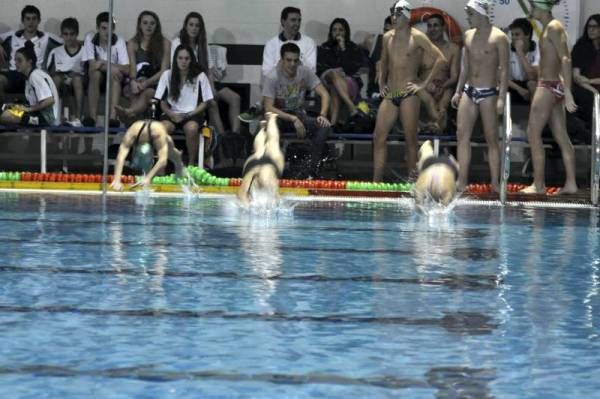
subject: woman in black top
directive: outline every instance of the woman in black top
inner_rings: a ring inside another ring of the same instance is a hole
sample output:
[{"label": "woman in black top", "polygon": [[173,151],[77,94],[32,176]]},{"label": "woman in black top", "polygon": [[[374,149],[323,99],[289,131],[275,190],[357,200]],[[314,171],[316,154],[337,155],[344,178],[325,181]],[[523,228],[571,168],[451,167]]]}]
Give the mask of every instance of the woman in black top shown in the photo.
[{"label": "woman in black top", "polygon": [[600,89],[600,14],[594,14],[589,17],[585,25],[583,33],[576,43],[572,51],[572,62],[574,79],[573,92],[574,96],[577,100],[578,108],[578,116],[582,118],[587,125],[591,126],[592,121],[593,103],[594,94],[599,93]]},{"label": "woman in black top", "polygon": [[337,123],[342,102],[347,108],[351,117],[359,112],[354,103],[360,98],[360,90],[363,84],[358,74],[361,68],[369,66],[365,51],[355,43],[350,40],[351,31],[348,22],[342,18],[337,18],[332,21],[329,29],[328,40],[318,47],[317,58],[317,73],[328,88],[331,94],[330,119],[332,125]]},{"label": "woman in black top", "polygon": [[131,97],[131,102],[128,108],[117,106],[116,110],[123,119],[129,119],[143,113],[148,107],[154,95],[161,73],[169,69],[170,41],[162,35],[160,19],[156,13],[145,10],[138,15],[136,35],[128,41],[127,47],[130,64],[130,74],[129,90]]}]

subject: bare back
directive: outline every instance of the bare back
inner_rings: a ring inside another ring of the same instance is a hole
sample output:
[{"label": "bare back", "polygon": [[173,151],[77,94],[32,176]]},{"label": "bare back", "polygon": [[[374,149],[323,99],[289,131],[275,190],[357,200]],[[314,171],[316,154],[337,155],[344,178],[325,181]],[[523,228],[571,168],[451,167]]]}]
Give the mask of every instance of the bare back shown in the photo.
[{"label": "bare back", "polygon": [[555,43],[561,43],[561,39],[566,40],[566,33],[561,23],[557,20],[552,20],[545,28],[539,41],[540,51],[540,60],[539,67],[541,80],[558,80],[561,72],[562,66],[561,58]]},{"label": "bare back", "polygon": [[493,88],[497,87],[499,82],[498,76],[498,72],[500,64],[500,47],[506,39],[506,35],[502,31],[492,25],[489,30],[475,29],[468,30],[465,34],[465,55],[469,73],[467,77],[467,83],[472,86],[476,87]]},{"label": "bare back", "polygon": [[395,91],[404,89],[408,82],[413,82],[417,80],[418,71],[422,61],[424,51],[415,37],[417,35],[424,35],[423,33],[414,28],[410,28],[409,34],[405,35],[398,34],[396,30],[391,30],[384,35],[383,42],[384,50],[387,55],[387,63],[385,66],[387,70],[387,84],[390,90]]}]

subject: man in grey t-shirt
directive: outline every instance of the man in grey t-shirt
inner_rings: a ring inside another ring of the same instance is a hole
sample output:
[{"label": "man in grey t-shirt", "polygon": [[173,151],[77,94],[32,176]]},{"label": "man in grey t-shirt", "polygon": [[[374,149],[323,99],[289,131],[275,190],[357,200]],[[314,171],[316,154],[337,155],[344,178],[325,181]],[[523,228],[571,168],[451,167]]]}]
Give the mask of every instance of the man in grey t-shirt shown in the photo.
[{"label": "man in grey t-shirt", "polygon": [[[311,158],[309,174],[316,174],[319,162],[322,158],[323,147],[329,133],[330,123],[326,116],[329,108],[329,94],[316,75],[307,67],[300,65],[300,49],[295,43],[286,43],[280,48],[281,65],[272,70],[265,78],[262,94],[264,111],[276,113],[279,127],[282,132],[295,131],[299,139],[303,139],[308,136],[311,140]],[[304,105],[306,93],[314,90],[321,99],[320,115],[316,118],[307,115]]]}]

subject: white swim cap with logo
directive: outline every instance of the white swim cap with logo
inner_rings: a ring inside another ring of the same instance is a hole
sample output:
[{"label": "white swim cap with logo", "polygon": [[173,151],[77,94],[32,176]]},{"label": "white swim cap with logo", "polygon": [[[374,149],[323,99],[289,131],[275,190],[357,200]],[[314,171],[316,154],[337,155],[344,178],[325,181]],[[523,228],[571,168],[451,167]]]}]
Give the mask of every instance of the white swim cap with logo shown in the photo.
[{"label": "white swim cap with logo", "polygon": [[392,15],[399,14],[397,13],[402,13],[406,18],[410,19],[412,7],[408,1],[404,0],[398,0],[391,8],[390,10]]},{"label": "white swim cap with logo", "polygon": [[484,16],[489,18],[490,1],[488,0],[469,0],[467,3],[466,7],[467,7]]}]

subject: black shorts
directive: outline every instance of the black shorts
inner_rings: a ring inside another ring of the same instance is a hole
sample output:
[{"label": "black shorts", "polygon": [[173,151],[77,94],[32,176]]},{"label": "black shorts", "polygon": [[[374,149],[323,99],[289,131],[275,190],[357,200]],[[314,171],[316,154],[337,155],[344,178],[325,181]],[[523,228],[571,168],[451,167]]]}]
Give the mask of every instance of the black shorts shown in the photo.
[{"label": "black shorts", "polygon": [[0,71],[0,75],[5,76],[8,82],[5,87],[4,91],[8,93],[17,93],[22,94],[25,90],[26,76],[15,70],[10,70],[8,71]]},{"label": "black shorts", "polygon": [[170,122],[174,125],[176,130],[183,130],[184,125],[188,122],[190,121],[194,121],[198,123],[199,127],[202,127],[206,119],[204,113],[200,113],[200,114],[195,115],[188,119],[183,120],[182,122],[176,123],[170,120],[170,118],[165,114],[162,115],[161,120],[165,120]]}]

